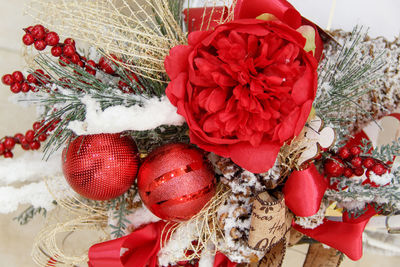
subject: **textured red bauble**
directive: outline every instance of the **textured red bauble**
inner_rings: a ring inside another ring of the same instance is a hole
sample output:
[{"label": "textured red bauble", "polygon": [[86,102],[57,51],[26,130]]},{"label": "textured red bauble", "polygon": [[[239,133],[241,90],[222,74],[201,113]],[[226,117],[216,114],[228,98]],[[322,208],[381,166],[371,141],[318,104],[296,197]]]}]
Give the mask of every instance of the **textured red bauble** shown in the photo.
[{"label": "textured red bauble", "polygon": [[121,136],[121,134],[97,134],[95,135],[79,136],[70,143],[68,147],[64,149],[62,158],[63,170],[66,179],[72,188],[81,195],[87,198],[95,200],[108,200],[119,196],[128,190],[134,182],[138,168],[138,155],[137,147],[133,139],[128,136]]},{"label": "textured red bauble", "polygon": [[188,144],[169,144],[158,148],[149,154],[140,168],[137,183],[139,193],[143,202],[154,214],[162,219],[173,221],[184,221],[189,219],[198,213],[215,194],[216,188],[215,175],[211,168],[209,163],[201,151],[189,145]]}]

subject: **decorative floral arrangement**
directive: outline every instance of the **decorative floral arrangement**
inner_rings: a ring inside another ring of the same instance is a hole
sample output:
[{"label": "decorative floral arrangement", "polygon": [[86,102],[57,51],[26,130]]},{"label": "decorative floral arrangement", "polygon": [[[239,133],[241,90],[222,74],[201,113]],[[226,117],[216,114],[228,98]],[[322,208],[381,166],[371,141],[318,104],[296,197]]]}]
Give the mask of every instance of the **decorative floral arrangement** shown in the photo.
[{"label": "decorative floral arrangement", "polygon": [[[287,247],[303,243],[311,244],[304,266],[324,266],[328,262],[339,267],[344,255],[355,261],[362,257],[362,234],[371,217],[394,215],[400,210],[400,175],[396,156],[400,154],[399,135],[388,131],[387,124],[400,130],[400,115],[393,112],[398,106],[400,81],[398,61],[400,42],[389,43],[382,38],[372,39],[358,26],[350,33],[342,31],[326,32],[304,17],[285,0],[242,0],[212,3],[198,9],[183,0],[119,1],[108,0],[90,1],[34,0],[29,7],[40,24],[24,28],[23,43],[39,52],[30,59],[28,75],[18,71],[3,76],[2,81],[15,95],[14,100],[37,104],[39,118],[27,132],[4,137],[0,143],[0,153],[5,159],[0,164],[2,188],[0,213],[14,211],[22,202],[32,205],[16,219],[24,225],[36,214],[48,215],[48,224],[38,235],[33,248],[33,258],[39,266],[76,266],[87,263],[92,267],[111,266],[281,266]],[[57,236],[68,231],[77,234],[81,230],[94,230],[100,237],[78,256],[69,255],[57,244]],[[25,150],[39,150],[43,145],[43,162],[39,151],[14,159],[12,151],[18,145]],[[19,189],[9,186],[16,182],[28,182]],[[62,42],[59,33],[70,35]],[[82,41],[81,47],[74,39]]]}]

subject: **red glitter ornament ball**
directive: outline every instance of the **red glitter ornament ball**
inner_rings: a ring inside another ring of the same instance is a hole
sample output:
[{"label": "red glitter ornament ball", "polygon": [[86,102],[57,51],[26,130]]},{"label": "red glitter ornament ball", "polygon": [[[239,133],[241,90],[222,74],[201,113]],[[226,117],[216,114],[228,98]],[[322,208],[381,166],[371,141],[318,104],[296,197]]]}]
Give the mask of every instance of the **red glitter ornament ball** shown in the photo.
[{"label": "red glitter ornament ball", "polygon": [[157,216],[162,219],[172,221],[184,221],[189,219],[198,213],[210,199],[214,196],[216,189],[215,175],[211,168],[210,164],[201,151],[189,145],[179,143],[164,145],[151,152],[145,160],[139,170],[137,183],[139,193],[144,204]]},{"label": "red glitter ornament ball", "polygon": [[108,200],[116,197],[122,194],[130,188],[136,178],[138,167],[138,154],[137,147],[133,139],[128,136],[121,136],[121,134],[98,134],[96,135],[80,136],[71,142],[69,146],[64,149],[62,159],[63,167],[63,171],[67,181],[74,190],[81,195],[87,198],[95,200]]}]

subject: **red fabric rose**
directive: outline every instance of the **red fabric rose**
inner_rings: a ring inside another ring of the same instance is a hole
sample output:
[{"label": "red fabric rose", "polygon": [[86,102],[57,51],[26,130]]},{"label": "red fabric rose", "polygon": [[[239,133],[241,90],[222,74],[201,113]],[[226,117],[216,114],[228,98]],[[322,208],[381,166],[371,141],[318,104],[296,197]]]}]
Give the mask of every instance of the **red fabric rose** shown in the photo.
[{"label": "red fabric rose", "polygon": [[190,141],[203,149],[231,159],[240,166],[252,172],[257,173],[268,171],[273,165],[282,144],[298,135],[304,126],[310,112],[317,87],[317,62],[311,52],[307,53],[303,48],[306,42],[305,38],[292,28],[278,21],[265,21],[254,19],[244,19],[217,26],[215,30],[194,32],[189,35],[188,45],[182,45],[172,48],[165,61],[165,69],[171,80],[166,90],[168,98],[186,120],[190,129]]}]

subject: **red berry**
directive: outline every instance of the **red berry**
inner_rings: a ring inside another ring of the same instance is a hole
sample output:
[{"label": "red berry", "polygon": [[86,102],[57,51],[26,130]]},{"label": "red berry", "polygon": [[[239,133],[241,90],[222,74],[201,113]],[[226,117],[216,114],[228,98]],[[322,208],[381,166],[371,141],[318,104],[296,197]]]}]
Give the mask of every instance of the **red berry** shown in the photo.
[{"label": "red berry", "polygon": [[29,144],[29,145],[32,150],[38,150],[40,147],[40,142],[35,140],[33,141]]},{"label": "red berry", "polygon": [[22,88],[21,84],[17,83],[13,83],[15,84],[11,85],[10,90],[14,93],[18,93],[20,92]]},{"label": "red berry", "polygon": [[354,171],[354,174],[357,176],[362,176],[364,173],[364,169],[362,167],[358,167],[360,168],[356,168]]},{"label": "red berry", "polygon": [[358,156],[361,152],[361,148],[358,146],[354,146],[350,148],[350,153],[354,156]]},{"label": "red berry", "polygon": [[59,46],[54,46],[53,48],[52,46],[51,53],[54,57],[58,57],[62,55],[62,48]]},{"label": "red berry", "polygon": [[29,146],[29,142],[27,141],[25,136],[21,135],[23,136],[19,138],[19,141],[22,146],[27,145]]},{"label": "red berry", "polygon": [[29,26],[29,27],[24,29],[25,32],[30,33],[32,32],[34,26]]},{"label": "red berry", "polygon": [[45,41],[49,46],[54,46],[58,44],[60,39],[59,38],[58,34],[54,32],[50,32],[46,34]]},{"label": "red berry", "polygon": [[74,53],[76,54],[73,54],[70,58],[72,63],[77,64],[78,64],[79,61],[80,63],[80,58],[78,54]]},{"label": "red berry", "polygon": [[30,88],[32,92],[37,92],[40,90],[34,86],[31,86]]},{"label": "red berry", "polygon": [[7,74],[3,76],[2,79],[3,84],[11,86],[11,85],[15,83],[15,81],[12,75],[11,74]]},{"label": "red berry", "polygon": [[43,142],[47,139],[47,135],[46,134],[42,134],[38,136],[38,141]]},{"label": "red berry", "polygon": [[70,64],[70,60],[69,59],[62,55],[61,55],[59,59],[59,64],[64,67],[68,64]]},{"label": "red berry", "polygon": [[96,70],[88,68],[86,68],[86,72],[87,72],[92,75],[95,76],[96,74]]},{"label": "red berry", "polygon": [[33,130],[28,130],[25,134],[26,141],[29,143],[30,143],[34,140],[35,136],[35,131]]},{"label": "red berry", "polygon": [[84,63],[82,61],[78,61],[77,65],[81,67],[82,69],[84,67]]},{"label": "red berry", "polygon": [[45,34],[45,28],[41,25],[36,25],[32,28],[31,32],[33,36],[36,40],[43,40],[45,36],[46,32]]},{"label": "red berry", "polygon": [[339,151],[338,153],[339,155],[342,159],[346,159],[351,156],[350,150],[346,147],[342,147]]},{"label": "red berry", "polygon": [[0,155],[2,155],[5,151],[6,149],[4,143],[0,143]]},{"label": "red berry", "polygon": [[40,122],[34,122],[32,127],[34,131],[38,131],[42,126],[42,123]]},{"label": "red berry", "polygon": [[37,69],[34,71],[38,74],[44,75],[45,74],[43,70],[41,69]]},{"label": "red berry", "polygon": [[22,39],[23,43],[28,46],[34,43],[35,40],[32,34],[31,34],[28,33],[24,35]]},{"label": "red berry", "polygon": [[352,177],[353,175],[353,171],[352,169],[347,167],[347,169],[346,167],[343,173],[343,175],[347,177],[348,178]]},{"label": "red berry", "polygon": [[33,74],[29,74],[27,77],[27,81],[30,83],[37,84],[38,82],[36,78]]},{"label": "red berry", "polygon": [[22,82],[26,79],[25,78],[21,71],[14,71],[12,74],[13,77],[16,82]]},{"label": "red berry", "polygon": [[358,157],[354,157],[351,161],[352,166],[353,164],[353,167],[357,168],[361,167],[363,162],[362,158],[357,156]]},{"label": "red berry", "polygon": [[87,65],[89,65],[93,67],[96,67],[96,63],[92,60],[88,60],[87,63]]},{"label": "red berry", "polygon": [[8,151],[4,153],[4,158],[13,158],[13,153],[10,151]]},{"label": "red berry", "polygon": [[111,62],[107,59],[103,57],[101,57],[99,63],[99,67],[105,72],[109,74],[114,74],[115,72],[115,71],[110,65]]},{"label": "red berry", "polygon": [[45,41],[43,40],[38,40],[34,42],[34,46],[36,50],[37,49],[39,51],[41,51],[45,49],[46,47],[47,46]]},{"label": "red berry", "polygon": [[368,169],[372,168],[375,164],[375,160],[371,158],[367,158],[363,160],[363,166]]},{"label": "red berry", "polygon": [[383,175],[387,170],[384,166],[383,164],[379,163],[375,165],[370,169],[376,174],[379,175]]},{"label": "red berry", "polygon": [[24,82],[25,83],[22,83],[21,87],[21,91],[25,93],[29,92],[30,90],[30,85],[28,83]]},{"label": "red berry", "polygon": [[10,137],[7,137],[4,141],[4,145],[7,150],[12,150],[14,147],[16,142],[15,142],[14,138]]},{"label": "red berry", "polygon": [[75,42],[72,38],[68,38],[64,40],[64,44],[68,44],[71,45],[75,47]]},{"label": "red berry", "polygon": [[68,57],[72,57],[75,54],[76,50],[75,52],[75,47],[72,45],[68,44],[64,46],[63,50],[63,54]]},{"label": "red berry", "polygon": [[14,139],[16,143],[21,143],[21,140],[24,136],[20,133],[18,133],[14,135]]},{"label": "red berry", "polygon": [[26,150],[30,150],[30,148],[29,144],[24,144],[20,146],[22,147],[22,149]]},{"label": "red berry", "polygon": [[324,169],[326,174],[331,177],[338,177],[342,175],[344,171],[344,166],[342,160],[338,159],[340,158],[335,158],[333,159],[329,159],[325,162]]}]

